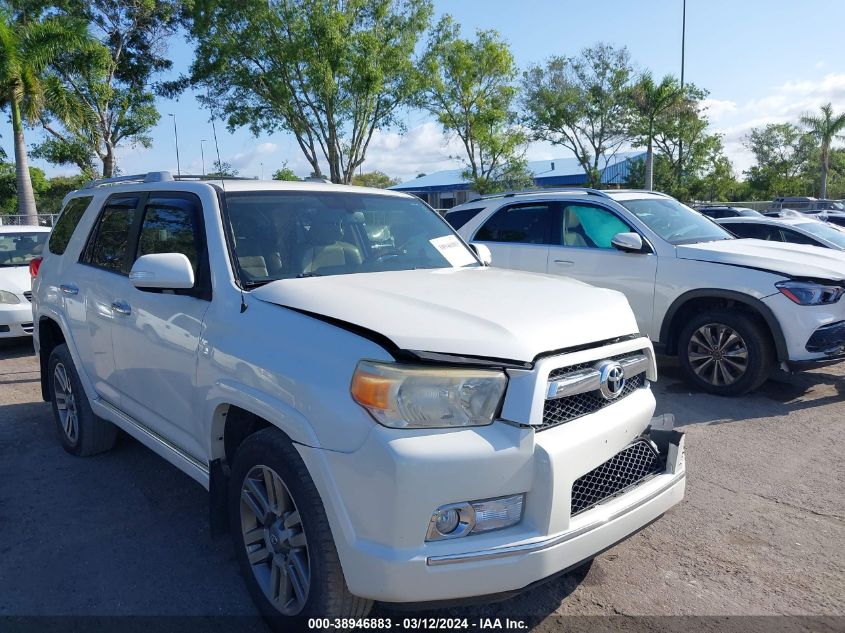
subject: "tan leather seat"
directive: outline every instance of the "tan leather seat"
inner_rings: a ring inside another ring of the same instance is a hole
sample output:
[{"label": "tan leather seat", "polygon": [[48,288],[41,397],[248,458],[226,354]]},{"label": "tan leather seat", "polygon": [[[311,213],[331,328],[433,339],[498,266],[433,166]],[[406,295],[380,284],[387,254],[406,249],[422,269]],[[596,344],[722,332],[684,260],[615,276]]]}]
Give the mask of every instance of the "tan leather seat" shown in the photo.
[{"label": "tan leather seat", "polygon": [[564,244],[568,246],[583,247],[589,246],[583,236],[584,231],[579,218],[575,212],[570,209],[564,212]]},{"label": "tan leather seat", "polygon": [[239,256],[238,259],[240,266],[240,268],[254,278],[266,278],[268,275],[268,271],[265,259],[263,256]]},{"label": "tan leather seat", "polygon": [[328,218],[326,219],[317,219],[313,222],[309,232],[309,239],[310,245],[306,247],[301,258],[302,272],[307,273],[318,272],[321,268],[353,266],[361,265],[363,259],[359,249],[351,243],[342,241],[343,233],[340,222],[335,219]]}]

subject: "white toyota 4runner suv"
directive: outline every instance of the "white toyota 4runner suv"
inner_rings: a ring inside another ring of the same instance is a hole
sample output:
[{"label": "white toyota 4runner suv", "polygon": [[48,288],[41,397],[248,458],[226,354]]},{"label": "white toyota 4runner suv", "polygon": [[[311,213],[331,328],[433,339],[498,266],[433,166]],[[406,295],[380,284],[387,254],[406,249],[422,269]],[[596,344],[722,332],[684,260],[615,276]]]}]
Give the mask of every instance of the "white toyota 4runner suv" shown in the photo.
[{"label": "white toyota 4runner suv", "polygon": [[35,344],[41,361],[43,398],[52,403],[61,443],[73,455],[89,455],[112,448],[118,426],[209,489],[213,527],[228,524],[247,586],[261,612],[278,623],[289,617],[363,617],[373,601],[418,603],[509,593],[577,566],[656,519],[684,497],[685,475],[682,434],[652,420],[655,404],[649,385],[656,377],[654,355],[622,294],[574,281],[487,267],[483,247],[473,252],[434,211],[409,195],[337,185],[248,181],[176,181],[165,171],[139,178],[97,183],[70,194],[34,280]]},{"label": "white toyota 4runner suv", "polygon": [[719,395],[739,395],[760,386],[778,365],[790,371],[845,359],[845,282],[845,253],[809,246],[735,238],[718,224],[668,196],[657,192],[572,189],[563,191],[535,191],[486,197],[454,208],[445,217],[467,241],[488,246],[496,266],[565,276],[625,293],[635,313],[640,332],[649,335],[658,351],[679,356],[680,365],[689,383]]}]

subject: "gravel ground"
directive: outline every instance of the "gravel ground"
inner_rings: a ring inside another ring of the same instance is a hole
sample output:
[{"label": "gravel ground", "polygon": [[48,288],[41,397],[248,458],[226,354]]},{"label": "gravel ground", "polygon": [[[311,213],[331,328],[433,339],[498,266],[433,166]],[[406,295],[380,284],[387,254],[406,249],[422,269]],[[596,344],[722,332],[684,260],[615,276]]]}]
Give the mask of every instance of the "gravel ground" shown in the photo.
[{"label": "gravel ground", "polygon": [[[687,499],[654,524],[598,558],[585,578],[562,577],[519,597],[494,606],[453,609],[428,614],[470,617],[488,616],[546,618],[542,628],[558,628],[563,620],[552,615],[845,615],[845,424],[845,364],[767,383],[758,393],[739,399],[722,399],[689,391],[668,361],[656,386],[659,413],[672,413],[687,435]],[[254,610],[239,577],[230,541],[208,535],[206,493],[199,485],[125,435],[114,451],[88,460],[68,456],[57,443],[50,406],[40,401],[38,370],[29,341],[0,347],[0,616],[47,615],[254,615]],[[842,630],[843,619],[838,618],[826,628]],[[252,619],[240,629],[262,627]],[[394,614],[379,606],[374,615]]]}]

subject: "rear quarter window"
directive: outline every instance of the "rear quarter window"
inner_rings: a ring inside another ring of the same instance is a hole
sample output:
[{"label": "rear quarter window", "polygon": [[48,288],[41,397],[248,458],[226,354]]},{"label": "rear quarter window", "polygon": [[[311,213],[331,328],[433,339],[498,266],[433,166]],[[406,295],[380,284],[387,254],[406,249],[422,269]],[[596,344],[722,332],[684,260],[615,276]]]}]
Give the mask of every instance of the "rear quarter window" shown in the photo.
[{"label": "rear quarter window", "polygon": [[73,233],[92,200],[94,196],[81,196],[70,199],[62,211],[50,235],[48,246],[49,251],[54,254],[61,255],[65,252]]},{"label": "rear quarter window", "polygon": [[460,229],[462,227],[484,209],[482,206],[477,208],[472,208],[453,211],[446,213],[445,218],[450,225],[456,230]]}]

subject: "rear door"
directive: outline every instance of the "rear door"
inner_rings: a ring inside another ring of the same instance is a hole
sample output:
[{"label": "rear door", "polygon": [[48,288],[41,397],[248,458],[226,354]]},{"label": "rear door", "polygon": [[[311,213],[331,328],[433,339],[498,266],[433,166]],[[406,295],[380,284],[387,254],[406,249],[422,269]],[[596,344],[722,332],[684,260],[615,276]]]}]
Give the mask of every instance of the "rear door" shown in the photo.
[{"label": "rear door", "polygon": [[138,290],[126,279],[118,298],[125,310],[115,322],[114,339],[115,361],[123,410],[152,430],[166,437],[184,452],[200,460],[205,451],[199,430],[196,383],[199,343],[205,314],[210,304],[211,284],[200,200],[192,193],[151,193],[142,201],[131,256],[132,261],[143,255],[159,253],[181,253],[187,256],[194,269],[195,287],[187,290]]},{"label": "rear door", "polygon": [[652,331],[651,325],[658,258],[653,252],[639,253],[629,253],[618,250],[611,245],[612,236],[624,232],[636,232],[626,221],[613,211],[602,206],[578,202],[564,202],[553,220],[552,239],[554,243],[549,250],[548,273],[572,277],[595,286],[615,289],[625,294],[634,312],[641,332],[648,333]]},{"label": "rear door", "polygon": [[499,209],[477,230],[472,241],[486,244],[491,252],[493,265],[498,267],[516,269],[532,272],[546,272],[550,239],[551,220],[557,208],[557,203],[543,201],[512,204]]},{"label": "rear door", "polygon": [[100,211],[79,260],[63,268],[59,280],[59,292],[64,299],[64,308],[76,349],[86,373],[91,380],[98,395],[117,407],[121,404],[115,369],[113,346],[113,329],[116,317],[114,301],[128,282],[130,233],[135,219],[136,210],[140,197],[136,195],[117,194],[109,197]]}]

